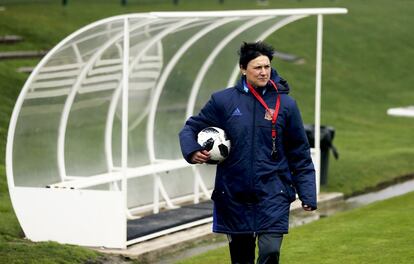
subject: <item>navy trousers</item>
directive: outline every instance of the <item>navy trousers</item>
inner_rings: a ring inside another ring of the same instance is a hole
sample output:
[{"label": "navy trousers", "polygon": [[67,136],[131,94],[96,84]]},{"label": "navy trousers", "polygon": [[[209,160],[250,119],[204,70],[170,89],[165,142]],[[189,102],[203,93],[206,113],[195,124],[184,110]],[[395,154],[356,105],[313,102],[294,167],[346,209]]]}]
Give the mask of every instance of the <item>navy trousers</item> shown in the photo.
[{"label": "navy trousers", "polygon": [[263,234],[256,235],[250,234],[234,234],[228,235],[229,245],[231,260],[232,264],[255,264],[255,256],[256,238],[258,242],[258,248],[259,250],[258,255],[257,264],[279,264],[280,249],[283,238],[283,234],[273,233],[267,233]]}]

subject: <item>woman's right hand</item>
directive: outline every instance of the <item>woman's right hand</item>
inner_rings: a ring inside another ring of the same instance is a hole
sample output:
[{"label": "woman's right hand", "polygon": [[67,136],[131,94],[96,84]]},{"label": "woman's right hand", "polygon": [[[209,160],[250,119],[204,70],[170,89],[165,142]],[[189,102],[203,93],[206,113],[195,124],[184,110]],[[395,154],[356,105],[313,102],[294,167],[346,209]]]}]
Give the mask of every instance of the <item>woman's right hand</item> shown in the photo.
[{"label": "woman's right hand", "polygon": [[191,158],[191,162],[193,163],[202,164],[206,162],[210,159],[210,155],[208,151],[206,150],[201,150],[203,151],[198,151],[194,152]]}]

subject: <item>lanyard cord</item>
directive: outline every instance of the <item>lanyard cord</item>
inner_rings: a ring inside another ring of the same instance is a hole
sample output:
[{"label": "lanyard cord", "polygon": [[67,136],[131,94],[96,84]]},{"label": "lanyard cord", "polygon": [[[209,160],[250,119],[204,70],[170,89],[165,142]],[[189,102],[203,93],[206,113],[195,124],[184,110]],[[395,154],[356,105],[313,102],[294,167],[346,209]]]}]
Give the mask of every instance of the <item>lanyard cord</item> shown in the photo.
[{"label": "lanyard cord", "polygon": [[[274,112],[272,116],[272,138],[274,141],[277,135],[276,126],[276,124],[280,106],[280,95],[277,87],[273,80],[269,80],[269,81],[273,86],[275,89],[277,93],[277,96],[275,108]],[[266,103],[253,87],[252,87],[250,83],[246,81],[248,87],[250,92],[254,95],[256,99],[260,102],[269,114],[271,114],[271,112],[267,104]]]},{"label": "lanyard cord", "polygon": [[249,90],[255,97],[263,106],[266,110],[268,114],[272,115],[272,148],[271,157],[273,160],[277,160],[276,138],[277,134],[276,125],[278,115],[280,106],[280,95],[277,87],[273,80],[269,80],[269,81],[273,86],[275,89],[277,93],[276,103],[274,112],[272,114],[268,106],[263,99],[251,85],[246,79],[246,81],[247,85],[249,89]]}]

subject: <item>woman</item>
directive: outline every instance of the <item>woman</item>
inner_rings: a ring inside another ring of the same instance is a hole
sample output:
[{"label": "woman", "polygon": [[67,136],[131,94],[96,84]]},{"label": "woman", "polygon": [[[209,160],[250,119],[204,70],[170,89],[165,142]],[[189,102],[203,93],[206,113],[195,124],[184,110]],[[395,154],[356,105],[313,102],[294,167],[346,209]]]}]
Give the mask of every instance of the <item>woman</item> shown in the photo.
[{"label": "woman", "polygon": [[189,118],[179,136],[183,156],[190,164],[205,163],[209,158],[209,153],[197,143],[197,133],[207,126],[215,126],[224,129],[231,142],[231,150],[228,158],[217,166],[215,185],[211,198],[214,202],[213,225],[213,232],[228,234],[231,263],[254,263],[256,238],[258,242],[259,252],[257,263],[278,263],[281,242],[284,234],[288,233],[288,224],[290,203],[296,200],[296,191],[302,203],[303,209],[307,211],[315,210],[317,206],[316,199],[315,173],[310,154],[310,150],[299,110],[293,98],[288,95],[289,87],[286,81],[281,78],[271,66],[274,51],[272,47],[262,42],[243,43],[239,51],[239,63],[242,76],[237,85],[214,93],[198,115]]}]

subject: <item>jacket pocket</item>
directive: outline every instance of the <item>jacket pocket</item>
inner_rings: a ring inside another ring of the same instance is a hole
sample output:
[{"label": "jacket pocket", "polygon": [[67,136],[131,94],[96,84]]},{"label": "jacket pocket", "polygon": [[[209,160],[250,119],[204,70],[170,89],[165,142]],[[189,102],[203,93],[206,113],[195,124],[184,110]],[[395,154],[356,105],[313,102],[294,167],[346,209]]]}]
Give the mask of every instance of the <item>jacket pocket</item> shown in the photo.
[{"label": "jacket pocket", "polygon": [[211,196],[211,200],[213,200],[215,204],[219,204],[217,205],[223,204],[227,204],[228,200],[229,200],[225,191],[223,190],[214,189]]},{"label": "jacket pocket", "polygon": [[291,203],[296,200],[296,191],[293,185],[294,184],[286,184],[285,182],[284,186],[285,184],[286,193],[288,197],[289,202]]},{"label": "jacket pocket", "polygon": [[218,191],[217,190],[213,190],[211,197],[211,201],[212,200],[216,202],[219,201],[220,197],[219,197],[220,195]]},{"label": "jacket pocket", "polygon": [[287,170],[283,170],[283,169],[279,171],[278,176],[282,185],[283,185],[285,193],[287,197],[289,202],[291,203],[296,200],[296,190],[289,176],[288,177],[289,172]]},{"label": "jacket pocket", "polygon": [[231,201],[227,196],[226,192],[222,190],[218,190],[216,189],[212,191],[211,199],[213,200],[215,213],[218,217],[220,219],[218,223],[218,224],[223,225],[223,219],[225,219],[229,217],[233,217],[229,214],[229,210],[231,207]]}]

